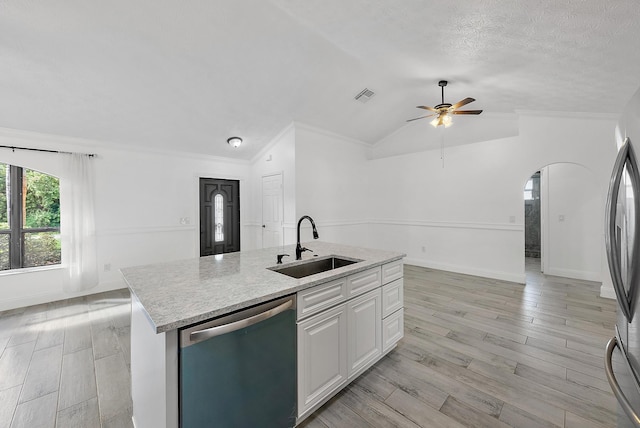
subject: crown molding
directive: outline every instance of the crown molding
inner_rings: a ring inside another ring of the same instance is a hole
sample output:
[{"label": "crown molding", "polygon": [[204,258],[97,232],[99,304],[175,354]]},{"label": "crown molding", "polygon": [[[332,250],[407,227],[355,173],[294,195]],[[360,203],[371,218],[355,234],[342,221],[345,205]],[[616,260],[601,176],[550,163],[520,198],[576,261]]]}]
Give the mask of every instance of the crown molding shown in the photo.
[{"label": "crown molding", "polygon": [[278,143],[279,143],[280,139],[290,132],[295,131],[295,122],[292,122],[286,126],[274,137],[260,150],[259,150],[257,154],[252,157],[249,162],[252,164],[254,164],[264,157],[268,152],[270,150]]},{"label": "crown molding", "polygon": [[573,112],[553,111],[531,110],[515,110],[516,114],[521,117],[526,116],[553,118],[585,119],[595,120],[618,121],[620,114],[618,113],[609,113],[587,112]]},{"label": "crown molding", "polygon": [[361,146],[368,148],[372,148],[372,145],[363,141],[353,138],[344,136],[325,129],[320,128],[300,122],[293,122],[294,126],[298,129],[304,130],[327,136],[328,137],[337,139],[353,144]]},{"label": "crown molding", "polygon": [[[183,159],[202,160],[247,165],[251,164],[248,160],[215,156],[191,152],[183,152],[176,150],[160,149],[126,145],[121,143],[107,142],[88,139],[83,138],[41,133],[10,128],[4,128],[0,127],[0,140],[8,145],[19,147],[27,147],[32,145],[36,145],[40,148],[51,150],[61,150],[61,145],[65,151],[72,147],[72,151],[77,152],[95,153],[98,158],[100,158],[100,150],[107,151],[117,151],[141,154],[150,154],[175,158],[176,156]],[[87,147],[92,148],[87,151]]]},{"label": "crown molding", "polygon": [[30,144],[38,144],[41,148],[55,150],[60,149],[60,145],[77,147],[86,150],[87,146],[94,148],[101,147],[97,141],[73,137],[41,133],[10,128],[4,128],[0,127],[0,141],[6,142],[17,147],[25,147]]},{"label": "crown molding", "polygon": [[[312,126],[301,122],[293,121],[279,132],[274,138],[250,160],[251,164],[254,164],[262,158],[266,156],[269,151],[280,141],[280,139],[290,132],[295,132],[297,130],[301,130],[323,135],[327,137],[335,139],[369,149],[372,147],[370,144],[359,140],[341,135],[328,130]],[[294,144],[295,142],[295,135],[294,137]]]},{"label": "crown molding", "polygon": [[[413,122],[409,122],[394,130],[388,134],[379,139],[370,146],[373,148],[379,147],[382,144],[387,140],[393,138],[397,134],[404,131],[406,128],[410,127],[421,126],[428,130],[427,132],[435,131],[439,130],[431,126],[424,126],[425,122],[420,122],[417,121]],[[509,120],[516,121],[519,119],[519,115],[515,113],[501,112],[490,112],[484,111],[482,114],[482,118],[492,119],[497,120]],[[427,124],[430,122],[426,122]]]}]

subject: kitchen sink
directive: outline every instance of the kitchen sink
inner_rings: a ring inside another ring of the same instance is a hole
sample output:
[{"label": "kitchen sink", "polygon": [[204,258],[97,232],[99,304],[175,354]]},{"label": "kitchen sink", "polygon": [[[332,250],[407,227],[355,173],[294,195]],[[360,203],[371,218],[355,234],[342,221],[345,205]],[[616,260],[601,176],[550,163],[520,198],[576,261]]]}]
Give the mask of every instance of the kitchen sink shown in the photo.
[{"label": "kitchen sink", "polygon": [[329,257],[320,258],[307,261],[296,264],[279,267],[272,267],[268,269],[295,278],[301,278],[335,269],[353,264],[362,261],[357,259],[350,259],[334,256]]}]

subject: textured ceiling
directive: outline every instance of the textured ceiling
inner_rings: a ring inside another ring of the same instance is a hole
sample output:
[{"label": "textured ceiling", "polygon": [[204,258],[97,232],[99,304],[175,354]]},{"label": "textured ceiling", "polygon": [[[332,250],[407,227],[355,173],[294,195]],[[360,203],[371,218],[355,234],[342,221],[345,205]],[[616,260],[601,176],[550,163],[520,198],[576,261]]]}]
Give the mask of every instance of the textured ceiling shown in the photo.
[{"label": "textured ceiling", "polygon": [[[438,79],[450,80],[445,99],[451,103],[470,95],[478,100],[468,107],[485,109],[482,116],[458,118],[455,126],[464,126],[464,121],[520,110],[543,110],[617,114],[640,84],[640,3],[636,0],[558,0],[515,2],[511,0],[435,2],[420,0],[126,0],[99,1],[93,0],[0,0],[0,127],[92,139],[120,145],[183,150],[189,152],[250,159],[292,120],[302,122],[372,144],[407,124],[404,120],[421,115],[415,106],[439,103]],[[366,105],[352,100],[366,86],[377,93]],[[236,151],[224,143],[231,135],[241,135],[247,143]]]}]

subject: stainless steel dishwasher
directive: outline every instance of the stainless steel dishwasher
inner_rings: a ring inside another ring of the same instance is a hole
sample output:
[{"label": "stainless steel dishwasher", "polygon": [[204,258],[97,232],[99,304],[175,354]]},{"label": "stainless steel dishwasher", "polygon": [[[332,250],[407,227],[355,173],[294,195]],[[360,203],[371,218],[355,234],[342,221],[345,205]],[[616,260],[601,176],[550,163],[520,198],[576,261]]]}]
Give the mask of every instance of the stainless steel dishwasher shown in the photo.
[{"label": "stainless steel dishwasher", "polygon": [[180,400],[179,405],[181,428],[271,427],[275,428],[294,427],[296,417],[296,296],[292,295],[246,309],[229,315],[200,323],[180,330],[179,375]]}]

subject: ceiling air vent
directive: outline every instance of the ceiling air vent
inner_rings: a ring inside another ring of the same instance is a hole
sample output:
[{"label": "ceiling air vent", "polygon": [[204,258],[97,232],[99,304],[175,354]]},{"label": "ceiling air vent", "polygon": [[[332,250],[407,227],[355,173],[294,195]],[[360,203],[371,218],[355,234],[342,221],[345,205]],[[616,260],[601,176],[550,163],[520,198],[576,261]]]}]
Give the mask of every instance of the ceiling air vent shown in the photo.
[{"label": "ceiling air vent", "polygon": [[364,88],[360,93],[355,96],[355,100],[357,100],[361,102],[361,103],[365,103],[371,99],[375,94],[374,92],[367,88]]}]

